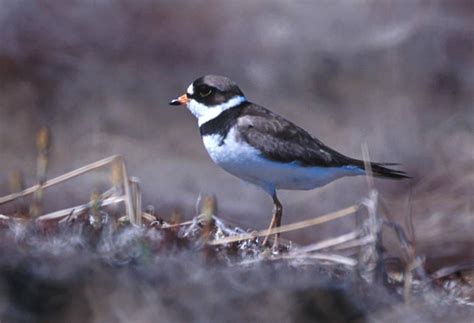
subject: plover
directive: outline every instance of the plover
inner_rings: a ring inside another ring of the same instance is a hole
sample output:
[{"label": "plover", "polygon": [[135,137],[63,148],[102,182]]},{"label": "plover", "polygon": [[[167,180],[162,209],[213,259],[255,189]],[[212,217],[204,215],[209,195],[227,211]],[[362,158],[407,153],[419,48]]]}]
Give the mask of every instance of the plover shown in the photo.
[{"label": "plover", "polygon": [[[344,155],[327,146],[300,127],[271,111],[248,100],[235,82],[224,76],[207,75],[197,79],[187,88],[186,93],[171,101],[169,105],[186,105],[187,109],[197,118],[200,132],[204,145],[209,155],[214,162],[228,172],[244,180],[260,187],[272,197],[274,206],[272,219],[268,230],[281,225],[282,205],[277,196],[277,189],[294,190],[308,190],[320,187],[342,177],[366,174],[364,162]],[[388,168],[392,163],[372,163],[370,165],[373,176],[394,179],[400,179],[408,177],[405,172]],[[274,241],[274,247],[278,247],[278,234]],[[267,244],[268,234],[263,243]]]}]

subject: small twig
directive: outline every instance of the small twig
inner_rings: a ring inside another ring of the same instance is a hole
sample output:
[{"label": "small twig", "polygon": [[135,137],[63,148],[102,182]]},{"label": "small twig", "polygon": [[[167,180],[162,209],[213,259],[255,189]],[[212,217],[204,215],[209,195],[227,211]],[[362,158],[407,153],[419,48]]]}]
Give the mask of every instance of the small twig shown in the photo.
[{"label": "small twig", "polygon": [[[68,215],[73,211],[77,214],[78,213],[82,212],[89,209],[91,206],[91,202],[84,204],[69,208],[57,211],[40,216],[35,220],[38,221],[42,221],[53,220],[61,218]],[[119,196],[117,197],[111,197],[103,200],[101,203],[102,206],[105,206],[121,202],[125,200],[125,196]]]},{"label": "small twig", "polygon": [[178,227],[192,224],[194,221],[195,220],[190,220],[188,221],[187,221],[175,224],[168,224],[166,223],[161,226],[160,225],[160,229],[169,229]]},{"label": "small twig", "polygon": [[97,192],[93,192],[91,195],[90,202],[89,201],[90,208],[89,206],[90,212],[90,222],[94,229],[99,229],[102,225],[102,219],[101,212],[100,208],[102,207],[102,202],[100,198],[100,196]]},{"label": "small twig", "polygon": [[359,258],[359,268],[361,276],[368,282],[373,282],[375,278],[377,268],[380,262],[380,253],[382,248],[381,243],[381,226],[382,222],[378,217],[377,211],[378,201],[378,193],[375,189],[368,192],[370,196],[361,203],[367,208],[368,213],[368,217],[361,230],[367,232],[366,234],[372,242],[363,250],[361,250]]},{"label": "small twig", "polygon": [[[11,201],[21,197],[26,196],[35,192],[49,187],[81,175],[114,162],[119,163],[119,167],[121,171],[122,176],[120,176],[125,193],[125,203],[127,216],[129,217],[130,223],[138,226],[142,219],[138,220],[136,214],[134,207],[134,200],[132,195],[125,163],[121,155],[115,155],[101,160],[85,166],[47,181],[43,182],[17,193],[11,194],[0,198],[0,205]],[[62,211],[58,211],[60,215]],[[114,167],[112,167],[113,171]]]},{"label": "small twig", "polygon": [[102,200],[106,199],[115,195],[118,195],[117,188],[115,187],[113,187],[107,190],[103,193],[100,196],[100,197]]},{"label": "small twig", "polygon": [[36,218],[40,214],[42,205],[43,195],[43,186],[46,181],[46,176],[48,165],[49,158],[48,157],[50,145],[50,136],[49,132],[47,128],[44,127],[39,130],[36,140],[37,150],[37,169],[36,175],[38,183],[37,188],[34,192],[33,200],[30,206],[30,217]]},{"label": "small twig", "polygon": [[453,274],[457,272],[468,270],[474,270],[474,261],[469,262],[450,266],[444,267],[436,271],[430,275],[430,278],[434,280],[442,278]]},{"label": "small twig", "polygon": [[201,210],[202,217],[204,221],[204,226],[201,232],[202,239],[206,244],[211,238],[212,232],[214,229],[215,225],[213,217],[217,212],[217,202],[214,196],[205,196],[202,201]]},{"label": "small twig", "polygon": [[202,199],[202,192],[200,192],[196,200],[195,207],[195,216],[199,216],[200,214],[200,206]]},{"label": "small twig", "polygon": [[364,164],[364,168],[366,172],[366,177],[369,189],[369,190],[373,190],[374,186],[373,176],[368,148],[367,143],[363,143],[361,148],[362,150],[363,160]]},{"label": "small twig", "polygon": [[133,199],[129,182],[129,179],[125,163],[122,157],[123,156],[118,156],[118,160],[120,161],[122,169],[123,179],[123,183],[125,194],[125,205],[127,214],[129,218],[131,224],[135,226],[139,226],[138,222],[142,222],[141,221],[137,221],[137,219],[135,211],[133,205]]},{"label": "small twig", "polygon": [[418,276],[425,284],[429,284],[430,282],[423,266],[422,265],[424,261],[421,257],[416,255],[416,251],[415,247],[408,237],[404,229],[398,224],[388,221],[384,221],[383,224],[392,229],[395,233],[400,243],[403,254],[405,264],[404,275],[404,298],[406,303],[409,303],[411,298],[411,286],[413,279],[413,269]]},{"label": "small twig", "polygon": [[359,232],[350,232],[350,233],[318,242],[310,245],[299,248],[294,251],[294,253],[306,253],[324,249],[335,246],[340,245],[349,241],[353,241],[355,239],[359,236]]},{"label": "small twig", "polygon": [[[357,260],[356,260],[352,258],[340,255],[334,254],[315,253],[311,253],[311,254],[294,257],[296,259],[300,258],[305,259],[310,259],[325,260],[346,265],[352,267],[357,265]],[[287,256],[283,256],[286,257],[291,260],[291,257]]]},{"label": "small twig", "polygon": [[415,263],[411,262],[405,266],[404,270],[403,293],[404,302],[407,304],[411,304],[411,294],[413,279],[413,268],[415,268],[414,264]]},{"label": "small twig", "polygon": [[373,239],[373,237],[369,236],[364,236],[364,237],[350,241],[340,244],[342,245],[335,246],[334,250],[343,250],[357,247],[361,247],[374,242]]},{"label": "small twig", "polygon": [[69,213],[70,214],[64,217],[56,223],[62,224],[61,223],[65,222],[69,222],[75,220],[76,218],[75,209],[74,209]]},{"label": "small twig", "polygon": [[277,228],[271,229],[269,232],[267,229],[259,231],[254,234],[245,234],[227,237],[227,238],[215,240],[208,243],[212,245],[217,245],[240,241],[242,240],[253,239],[256,237],[260,237],[265,236],[268,234],[273,234],[297,230],[308,227],[321,224],[327,222],[350,215],[356,212],[358,208],[357,204],[352,206],[332,213],[331,213],[312,219],[281,226]]},{"label": "small twig", "polygon": [[[79,168],[73,171],[67,173],[46,181],[42,185],[42,190],[52,186],[76,177],[91,171],[109,164],[121,156],[115,155],[110,157],[109,157],[90,164]],[[24,190],[20,192],[14,193],[0,198],[0,205],[7,203],[16,199],[22,197],[30,195],[36,191],[39,187],[38,184]]]},{"label": "small twig", "polygon": [[357,265],[357,261],[355,259],[348,257],[335,254],[317,253],[311,253],[309,254],[282,254],[266,258],[259,258],[255,259],[247,260],[237,263],[237,265],[247,265],[264,261],[265,260],[269,260],[273,261],[278,260],[290,260],[294,259],[301,260],[309,259],[326,261],[330,261],[336,263],[338,263],[352,267]]},{"label": "small twig", "polygon": [[[24,190],[24,179],[23,175],[21,171],[15,171],[10,175],[9,179],[10,193],[15,194]],[[23,198],[18,200],[17,214],[26,214],[27,208],[24,200]]]},{"label": "small twig", "polygon": [[153,215],[146,212],[142,212],[141,215],[142,219],[144,219],[149,222],[151,223],[157,220],[157,218]]},{"label": "small twig", "polygon": [[402,250],[404,254],[404,258],[405,262],[409,262],[411,259],[411,254],[412,252],[410,251],[411,247],[411,243],[402,227],[398,224],[390,221],[383,221],[383,224],[394,231],[399,241],[401,246],[401,250]]},{"label": "small twig", "polygon": [[[422,266],[423,262],[420,258],[416,256],[416,241],[415,232],[412,215],[412,210],[410,200],[409,201],[410,208],[408,213],[407,211],[404,219],[406,228],[408,232],[409,238],[407,250],[407,254],[409,261],[405,268],[404,294],[405,303],[411,303],[411,295],[413,275],[413,270],[417,269],[418,273],[420,274],[421,278],[425,280],[426,275],[423,267]],[[411,190],[410,192],[410,198],[411,196]]]},{"label": "small twig", "polygon": [[414,249],[416,249],[415,242],[416,244],[416,235],[414,227],[413,218],[413,211],[412,204],[413,206],[412,199],[412,189],[411,186],[408,195],[408,212],[406,212],[405,221],[405,225],[407,229],[407,233],[409,238],[413,245]]},{"label": "small twig", "polygon": [[141,226],[142,222],[142,198],[140,184],[140,180],[136,177],[130,177],[129,181],[130,181],[132,191],[133,201],[134,212],[136,217],[136,221],[135,221],[137,226]]}]

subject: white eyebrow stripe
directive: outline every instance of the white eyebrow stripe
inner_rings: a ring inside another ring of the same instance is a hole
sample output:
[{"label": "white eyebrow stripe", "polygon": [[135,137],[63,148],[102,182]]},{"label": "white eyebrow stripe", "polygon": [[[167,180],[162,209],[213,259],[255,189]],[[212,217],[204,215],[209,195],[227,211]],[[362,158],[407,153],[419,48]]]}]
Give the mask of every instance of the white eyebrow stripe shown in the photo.
[{"label": "white eyebrow stripe", "polygon": [[194,93],[194,89],[193,84],[190,84],[187,89],[186,92],[188,95],[192,96]]}]

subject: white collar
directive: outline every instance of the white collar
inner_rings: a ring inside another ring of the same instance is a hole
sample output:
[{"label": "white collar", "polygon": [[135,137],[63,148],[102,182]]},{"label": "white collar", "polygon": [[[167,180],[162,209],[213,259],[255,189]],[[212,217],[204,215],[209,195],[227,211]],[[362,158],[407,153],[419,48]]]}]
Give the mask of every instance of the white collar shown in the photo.
[{"label": "white collar", "polygon": [[236,96],[225,102],[217,105],[211,106],[207,106],[192,99],[188,103],[187,107],[193,114],[198,120],[198,125],[200,126],[205,123],[217,117],[224,111],[239,105],[248,100],[243,96]]}]

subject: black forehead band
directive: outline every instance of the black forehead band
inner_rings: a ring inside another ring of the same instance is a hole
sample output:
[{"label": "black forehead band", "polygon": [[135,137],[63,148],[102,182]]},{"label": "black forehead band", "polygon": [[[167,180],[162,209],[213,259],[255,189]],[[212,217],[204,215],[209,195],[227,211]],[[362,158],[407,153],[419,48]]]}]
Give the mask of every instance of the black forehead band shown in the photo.
[{"label": "black forehead band", "polygon": [[212,101],[212,98],[203,98],[199,96],[200,87],[204,86],[209,87],[215,91],[213,97],[217,100],[223,101],[231,98],[236,95],[240,95],[243,96],[243,94],[237,85],[229,79],[224,77],[217,76],[211,75],[201,77],[193,82],[193,94],[187,97],[192,98],[202,102]]},{"label": "black forehead band", "polygon": [[209,86],[218,90],[222,92],[230,90],[237,87],[237,85],[230,80],[230,79],[218,76],[208,76],[210,75],[199,78],[194,83],[194,87],[198,87],[204,84],[205,85]]}]

